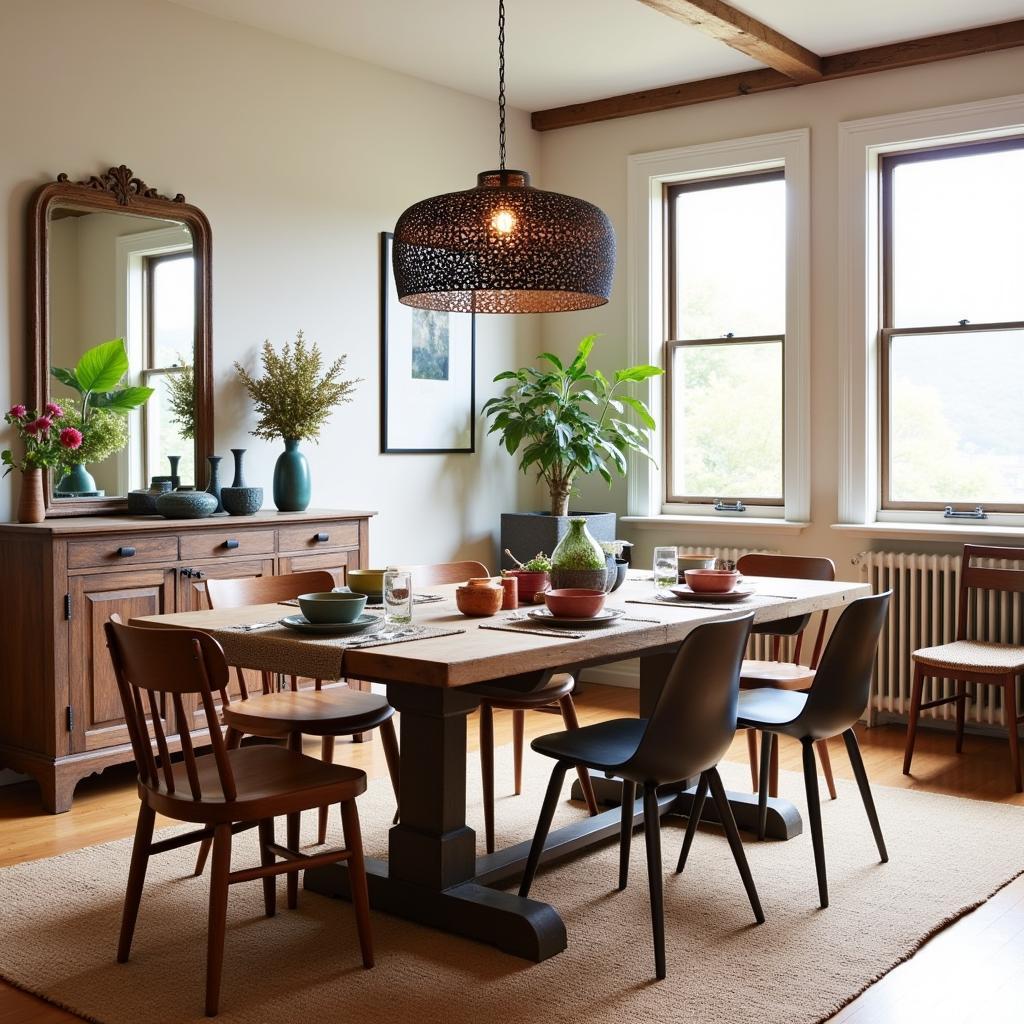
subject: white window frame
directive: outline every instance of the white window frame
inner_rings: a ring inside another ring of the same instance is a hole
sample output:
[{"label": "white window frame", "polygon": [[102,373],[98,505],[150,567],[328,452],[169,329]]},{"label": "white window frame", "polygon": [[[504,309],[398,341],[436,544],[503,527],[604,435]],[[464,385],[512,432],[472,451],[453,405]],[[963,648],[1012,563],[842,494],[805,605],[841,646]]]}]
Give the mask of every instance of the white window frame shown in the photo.
[{"label": "white window frame", "polygon": [[628,157],[629,212],[627,229],[629,317],[627,347],[629,362],[661,364],[664,335],[665,283],[663,269],[665,247],[664,188],[665,184],[783,168],[787,189],[786,298],[786,324],[784,350],[784,504],[780,506],[748,506],[747,513],[715,513],[710,505],[663,504],[664,402],[663,378],[652,378],[638,396],[647,400],[658,423],[653,448],[659,454],[656,465],[632,454],[628,482],[628,517],[684,523],[688,520],[750,527],[753,520],[804,526],[810,518],[810,183],[809,128],[635,155]]},{"label": "white window frame", "polygon": [[[868,526],[907,523],[935,527],[952,526],[941,512],[914,510],[882,510],[880,496],[879,352],[881,261],[880,243],[880,160],[886,153],[948,145],[955,142],[988,141],[1024,133],[1024,94],[996,99],[845,122],[839,124],[838,336],[839,340],[839,461],[838,512],[840,525]],[[1024,526],[1024,515],[992,512],[988,520],[977,522],[978,530]],[[955,525],[962,533],[964,521],[956,520]]]}]

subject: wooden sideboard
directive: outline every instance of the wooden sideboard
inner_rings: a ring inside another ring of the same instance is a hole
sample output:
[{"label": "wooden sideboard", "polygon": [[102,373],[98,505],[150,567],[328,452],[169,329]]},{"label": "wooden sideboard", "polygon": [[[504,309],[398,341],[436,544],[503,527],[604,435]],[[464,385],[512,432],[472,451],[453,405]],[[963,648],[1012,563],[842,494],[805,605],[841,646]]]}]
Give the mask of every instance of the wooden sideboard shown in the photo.
[{"label": "wooden sideboard", "polygon": [[156,517],[109,516],[46,520],[38,525],[0,524],[0,578],[4,587],[0,618],[0,766],[35,776],[41,786],[43,806],[53,814],[69,810],[77,781],[112,765],[132,761],[132,752],[101,627],[114,612],[126,620],[142,615],[206,608],[204,580],[328,569],[342,585],[349,569],[367,566],[369,512],[324,510],[299,513],[262,512],[250,517],[216,517],[198,520],[167,520]]}]

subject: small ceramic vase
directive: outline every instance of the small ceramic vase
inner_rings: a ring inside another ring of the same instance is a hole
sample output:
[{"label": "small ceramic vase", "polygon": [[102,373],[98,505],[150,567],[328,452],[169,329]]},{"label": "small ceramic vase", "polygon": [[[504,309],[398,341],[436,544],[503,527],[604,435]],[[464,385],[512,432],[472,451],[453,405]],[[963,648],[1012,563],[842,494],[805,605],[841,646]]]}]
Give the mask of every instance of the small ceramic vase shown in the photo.
[{"label": "small ceramic vase", "polygon": [[216,506],[214,514],[223,512],[224,508],[221,499],[221,489],[219,469],[222,456],[212,455],[207,457],[209,468],[209,472],[208,485],[205,491],[215,498],[216,502]]},{"label": "small ceramic vase", "polygon": [[58,494],[65,495],[91,495],[97,493],[97,488],[95,480],[87,470],[84,464],[75,464],[63,475],[57,484],[55,489]]},{"label": "small ceramic vase", "polygon": [[309,466],[305,456],[299,449],[299,441],[295,439],[284,439],[285,451],[279,455],[275,465],[273,480],[273,493],[274,503],[279,511],[288,512],[304,511],[309,506],[311,486]]},{"label": "small ceramic vase", "polygon": [[231,486],[233,488],[245,488],[246,486],[244,479],[243,461],[246,449],[235,448],[230,450],[234,459],[234,474]]},{"label": "small ceramic vase", "polygon": [[24,471],[22,475],[22,481],[17,514],[19,523],[25,524],[42,522],[45,517],[45,508],[43,494],[42,469],[32,468]]},{"label": "small ceramic vase", "polygon": [[505,594],[505,590],[500,583],[495,583],[492,579],[482,581],[471,581],[467,584],[456,589],[456,603],[459,611],[468,616],[483,617],[494,615],[501,609]]},{"label": "small ceramic vase", "polygon": [[181,483],[179,473],[179,464],[181,459],[181,455],[169,455],[167,457],[170,467],[170,472],[171,486],[172,490],[177,490]]},{"label": "small ceramic vase", "polygon": [[224,509],[232,516],[252,516],[262,508],[263,500],[263,487],[232,487],[224,487],[221,492],[221,498]]},{"label": "small ceramic vase", "polygon": [[608,579],[605,554],[599,543],[594,539],[587,529],[586,518],[570,518],[569,528],[552,553],[551,585],[553,589],[577,589],[606,590]]}]

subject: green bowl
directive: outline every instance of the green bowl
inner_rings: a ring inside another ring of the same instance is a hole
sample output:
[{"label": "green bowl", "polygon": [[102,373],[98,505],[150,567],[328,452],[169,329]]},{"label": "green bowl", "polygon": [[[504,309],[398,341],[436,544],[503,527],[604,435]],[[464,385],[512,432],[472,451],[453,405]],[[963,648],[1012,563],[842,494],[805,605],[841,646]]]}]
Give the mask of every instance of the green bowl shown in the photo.
[{"label": "green bowl", "polygon": [[380,595],[384,589],[383,580],[385,569],[354,569],[347,572],[345,581],[347,585],[353,592],[368,595]]},{"label": "green bowl", "polygon": [[336,624],[353,622],[363,614],[367,599],[365,594],[338,592],[325,592],[300,595],[297,600],[302,613],[309,622],[320,624]]}]

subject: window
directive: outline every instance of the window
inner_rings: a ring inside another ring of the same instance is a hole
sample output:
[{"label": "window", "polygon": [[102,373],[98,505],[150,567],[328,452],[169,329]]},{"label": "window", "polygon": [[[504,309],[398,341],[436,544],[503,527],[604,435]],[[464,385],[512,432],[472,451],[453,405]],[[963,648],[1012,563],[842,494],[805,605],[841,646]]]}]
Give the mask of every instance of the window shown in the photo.
[{"label": "window", "polygon": [[194,261],[190,250],[143,256],[144,298],[145,305],[142,383],[155,389],[155,395],[143,406],[144,454],[144,479],[168,473],[167,455],[180,455],[179,474],[183,480],[195,480],[194,442],[182,436],[180,424],[173,422],[170,387],[175,380],[187,380],[191,372],[191,354],[194,348]]},{"label": "window", "polygon": [[709,505],[719,500],[759,506],[782,506],[784,491],[784,356],[787,310],[786,184],[783,169],[680,182],[665,186],[666,232],[665,452],[665,502]]},{"label": "window", "polygon": [[884,155],[881,160],[881,319],[879,336],[880,488],[882,510],[941,510],[948,505],[1008,512],[1024,512],[1024,404],[1019,399],[1024,370],[1024,137]]}]

